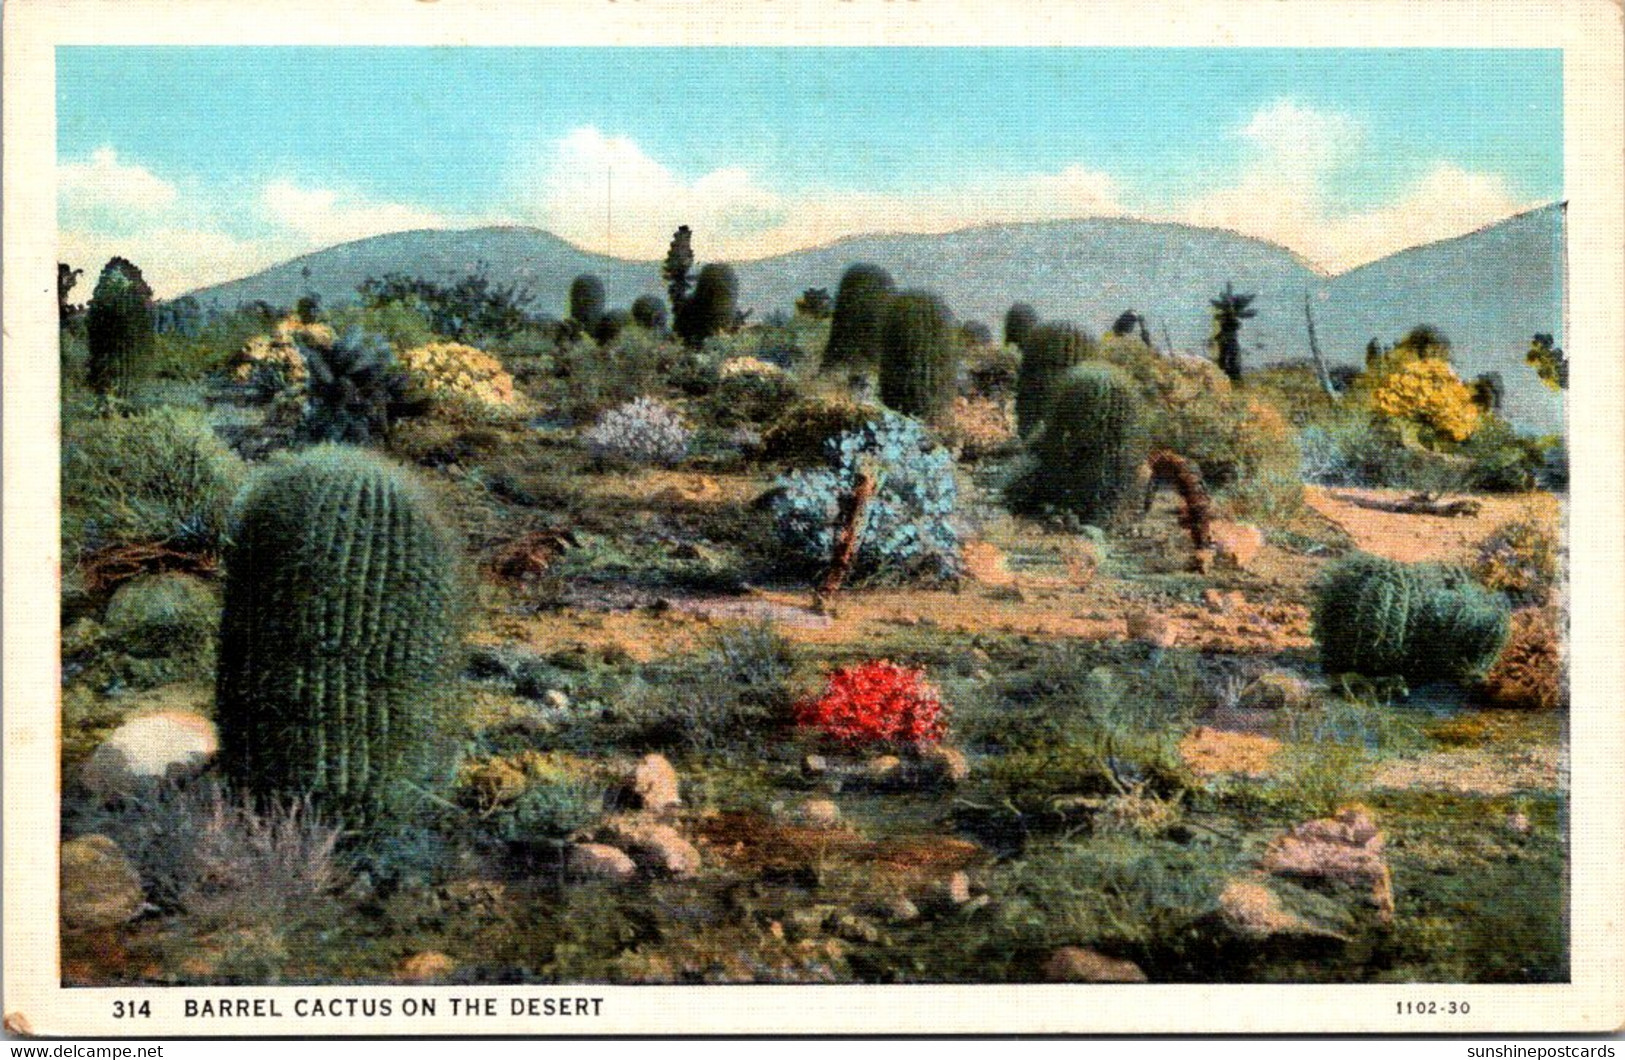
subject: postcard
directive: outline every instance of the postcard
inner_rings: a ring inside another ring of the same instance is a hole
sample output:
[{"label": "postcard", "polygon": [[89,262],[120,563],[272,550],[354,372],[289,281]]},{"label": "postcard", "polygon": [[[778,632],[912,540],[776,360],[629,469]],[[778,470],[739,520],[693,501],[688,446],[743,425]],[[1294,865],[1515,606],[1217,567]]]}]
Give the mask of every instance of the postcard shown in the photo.
[{"label": "postcard", "polygon": [[10,1035],[60,1037],[1611,1031],[1622,1026],[1621,407],[1621,11],[1611,3],[995,3],[979,0],[250,3],[25,1],[8,6],[4,42],[4,1023]]}]

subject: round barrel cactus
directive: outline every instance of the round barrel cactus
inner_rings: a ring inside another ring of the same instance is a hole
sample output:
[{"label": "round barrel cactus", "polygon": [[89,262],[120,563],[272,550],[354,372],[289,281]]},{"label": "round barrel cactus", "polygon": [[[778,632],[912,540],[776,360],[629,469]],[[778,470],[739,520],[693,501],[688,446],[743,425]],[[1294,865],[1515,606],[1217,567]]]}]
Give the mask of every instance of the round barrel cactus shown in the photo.
[{"label": "round barrel cactus", "polygon": [[923,291],[904,291],[891,300],[882,337],[879,383],[881,402],[896,412],[930,423],[941,423],[950,411],[956,385],[958,347],[952,332],[951,313],[937,296]]},{"label": "round barrel cactus", "polygon": [[1015,409],[1019,434],[1025,437],[1031,434],[1042,420],[1050,393],[1056,381],[1066,372],[1090,357],[1093,351],[1093,342],[1085,332],[1071,324],[1062,323],[1036,326],[1026,334],[1018,371]]},{"label": "round barrel cactus", "polygon": [[893,279],[886,270],[876,265],[861,263],[849,267],[842,276],[834,304],[829,335],[822,363],[825,369],[844,367],[862,368],[874,365],[878,360],[887,307],[893,291]]},{"label": "round barrel cactus", "polygon": [[140,269],[122,257],[114,257],[104,267],[86,311],[88,358],[87,366],[89,387],[96,393],[113,398],[128,398],[153,355],[156,340],[152,312],[153,291],[144,279]]},{"label": "round barrel cactus", "polygon": [[235,538],[229,550],[218,660],[216,711],[223,766],[233,781],[251,792],[307,794],[351,825],[396,817],[440,766],[439,692],[455,642],[456,550],[420,486],[402,469],[358,449],[324,444],[262,474],[239,505]]},{"label": "round barrel cactus", "polygon": [[1370,555],[1356,555],[1330,568],[1317,587],[1313,632],[1321,653],[1323,671],[1331,674],[1354,673],[1372,677],[1400,677],[1410,681],[1441,679],[1472,680],[1487,672],[1504,646],[1510,627],[1510,612],[1505,600],[1479,587],[1463,572],[1432,564],[1409,565]]},{"label": "round barrel cactus", "polygon": [[1088,363],[1071,368],[1054,383],[1042,426],[1028,441],[1034,459],[1032,468],[1013,485],[1009,499],[1019,511],[1070,515],[1084,523],[1100,525],[1111,520],[1138,485],[1140,467],[1146,455],[1139,403],[1130,378],[1120,369],[1104,363]]}]

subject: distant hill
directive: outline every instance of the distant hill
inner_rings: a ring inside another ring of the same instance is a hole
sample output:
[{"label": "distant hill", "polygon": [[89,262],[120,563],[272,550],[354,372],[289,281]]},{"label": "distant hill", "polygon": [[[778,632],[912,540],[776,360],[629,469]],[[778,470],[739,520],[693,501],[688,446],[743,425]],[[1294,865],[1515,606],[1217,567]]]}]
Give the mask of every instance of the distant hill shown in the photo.
[{"label": "distant hill", "polygon": [[[1465,376],[1499,370],[1507,387],[1509,416],[1523,428],[1547,433],[1562,429],[1562,400],[1542,385],[1522,359],[1531,334],[1560,331],[1562,210],[1552,205],[1465,236],[1401,252],[1336,277],[1325,277],[1285,248],[1226,231],[1130,220],[1102,219],[985,226],[939,235],[900,234],[853,237],[828,246],[737,264],[743,304],[761,315],[789,308],[806,287],[836,288],[847,265],[863,260],[885,266],[903,287],[928,287],[942,294],[962,319],[984,321],[998,334],[1006,308],[1016,300],[1031,302],[1046,318],[1072,319],[1098,332],[1130,307],[1149,316],[1154,338],[1188,352],[1204,351],[1210,328],[1209,299],[1227,283],[1256,296],[1257,315],[1242,330],[1247,363],[1254,365],[1308,356],[1303,299],[1310,294],[1322,347],[1334,363],[1360,364],[1369,338],[1392,342],[1417,322],[1433,324],[1453,340],[1458,370]],[[664,294],[658,265],[592,254],[538,229],[511,227],[398,233],[343,244],[290,261],[249,277],[193,292],[203,303],[227,306],[258,299],[287,306],[312,288],[331,305],[355,299],[355,287],[368,277],[397,271],[440,280],[462,276],[484,262],[497,282],[521,282],[537,294],[532,309],[563,316],[573,277],[588,271],[600,276],[610,305],[626,305],[643,293]],[[699,261],[704,262],[704,232],[695,234]]]}]

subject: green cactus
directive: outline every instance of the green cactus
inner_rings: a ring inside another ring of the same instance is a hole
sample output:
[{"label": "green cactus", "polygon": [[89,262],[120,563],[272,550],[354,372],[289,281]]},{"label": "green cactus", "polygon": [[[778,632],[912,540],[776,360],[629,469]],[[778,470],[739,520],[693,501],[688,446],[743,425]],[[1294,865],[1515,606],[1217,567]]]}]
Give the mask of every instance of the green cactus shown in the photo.
[{"label": "green cactus", "polygon": [[1015,408],[1019,435],[1029,436],[1040,424],[1050,392],[1054,384],[1064,373],[1094,355],[1093,338],[1069,323],[1039,325],[1027,332],[1018,372]]},{"label": "green cactus", "polygon": [[700,270],[693,290],[677,313],[676,329],[686,344],[695,349],[702,347],[707,339],[735,326],[738,282],[734,269],[724,264],[708,264]]},{"label": "green cactus", "polygon": [[591,333],[596,329],[605,310],[605,293],[602,281],[594,274],[583,274],[576,277],[572,283],[569,294],[569,308],[570,318],[579,324],[586,332]]},{"label": "green cactus", "polygon": [[1024,349],[1028,337],[1039,324],[1039,313],[1028,303],[1014,303],[1007,312],[1004,321],[1004,343]]},{"label": "green cactus", "polygon": [[1131,379],[1118,367],[1100,363],[1085,363],[1069,369],[1052,387],[1042,427],[1027,440],[1035,461],[1031,470],[1013,485],[1008,499],[1017,510],[1038,513],[1067,513],[1084,523],[1099,525],[1109,521],[1135,490],[1146,447],[1139,403]]},{"label": "green cactus", "polygon": [[454,647],[457,588],[455,549],[420,486],[404,470],[356,448],[323,444],[265,472],[239,504],[237,533],[229,552],[219,647],[216,708],[223,765],[230,779],[252,793],[306,793],[351,825],[376,823],[397,817],[442,763],[437,695]]},{"label": "green cactus", "polygon": [[1318,586],[1313,631],[1321,652],[1323,670],[1330,674],[1354,673],[1369,677],[1398,677],[1415,682],[1437,679],[1473,680],[1487,670],[1499,654],[1509,633],[1510,615],[1506,603],[1473,583],[1464,572],[1432,564],[1408,565],[1374,556],[1356,555],[1331,568]]},{"label": "green cactus", "polygon": [[114,257],[104,266],[86,311],[86,325],[88,352],[88,382],[93,391],[105,397],[128,398],[153,354],[156,341],[151,309],[153,293],[137,267],[123,257]]},{"label": "green cactus", "polygon": [[930,423],[941,423],[951,410],[957,379],[958,345],[954,338],[951,316],[945,304],[935,295],[921,291],[905,291],[891,299],[882,336],[879,384],[881,403],[897,412]]},{"label": "green cactus", "polygon": [[824,369],[871,367],[878,362],[887,309],[893,290],[893,279],[886,270],[876,265],[860,263],[849,267],[842,276],[835,300],[830,331],[822,363]]}]

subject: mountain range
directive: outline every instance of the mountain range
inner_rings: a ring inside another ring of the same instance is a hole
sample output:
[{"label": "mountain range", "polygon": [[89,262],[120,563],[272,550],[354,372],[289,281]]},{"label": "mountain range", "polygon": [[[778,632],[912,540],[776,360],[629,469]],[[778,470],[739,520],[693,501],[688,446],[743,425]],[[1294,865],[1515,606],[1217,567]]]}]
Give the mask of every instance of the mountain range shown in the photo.
[{"label": "mountain range", "polygon": [[[837,288],[843,270],[859,261],[888,268],[900,287],[929,288],[943,297],[961,320],[982,320],[997,334],[1010,303],[1028,301],[1047,319],[1069,319],[1099,333],[1128,308],[1146,315],[1156,344],[1192,354],[1205,352],[1211,326],[1209,301],[1227,284],[1256,297],[1242,332],[1245,364],[1258,365],[1308,356],[1305,299],[1311,305],[1319,344],[1332,364],[1361,365],[1369,339],[1393,343],[1415,324],[1430,323],[1452,340],[1454,365],[1464,378],[1498,371],[1505,387],[1504,415],[1525,432],[1554,433],[1563,430],[1563,398],[1542,385],[1523,357],[1537,331],[1561,336],[1564,211],[1558,203],[1529,211],[1464,236],[1411,248],[1338,275],[1328,277],[1285,248],[1228,231],[1125,219],[1095,219],[982,226],[943,234],[880,234],[847,238],[830,245],[736,264],[741,303],[760,317],[787,310],[807,287]],[[620,259],[587,252],[539,228],[406,231],[345,243],[290,260],[251,276],[191,292],[201,303],[226,308],[254,299],[287,306],[312,289],[329,305],[353,301],[362,280],[396,271],[435,280],[455,279],[483,265],[496,283],[517,283],[535,293],[532,310],[565,315],[570,282],[584,272],[599,276],[611,306],[625,306],[642,293],[664,295],[659,262]],[[704,232],[695,232],[696,254],[703,263]]]}]

